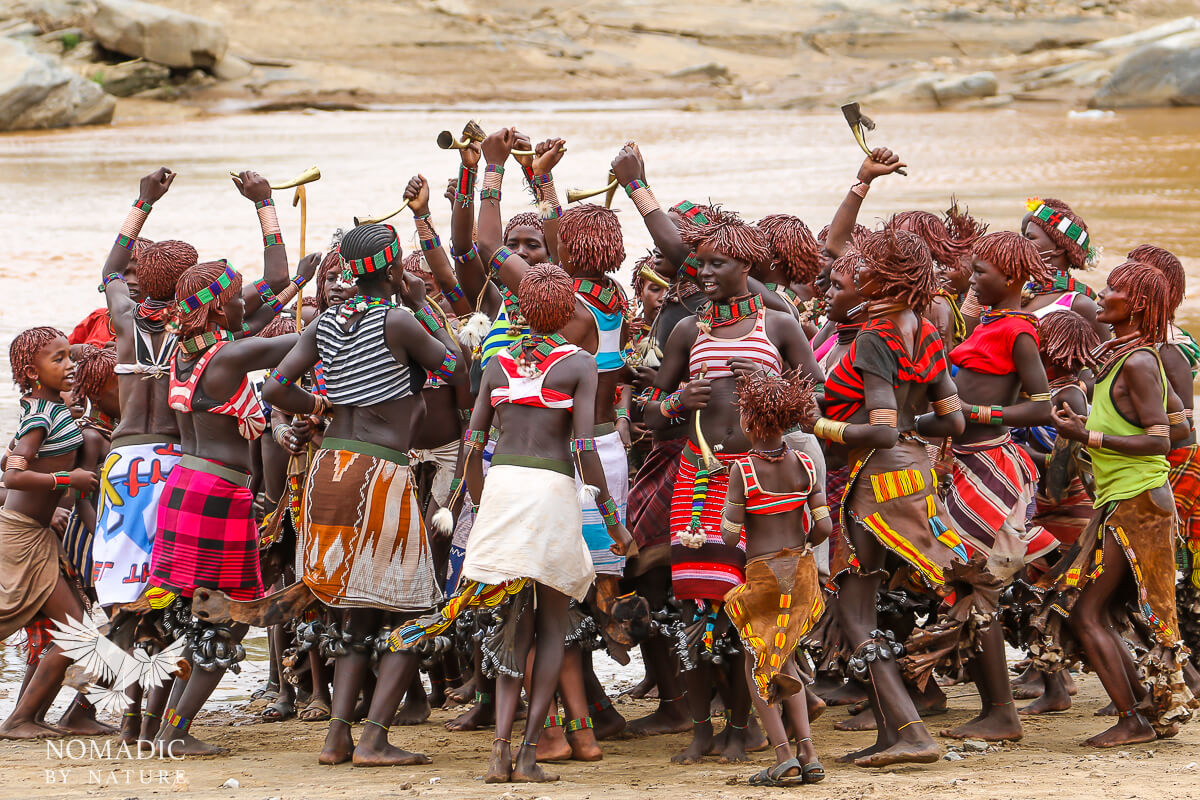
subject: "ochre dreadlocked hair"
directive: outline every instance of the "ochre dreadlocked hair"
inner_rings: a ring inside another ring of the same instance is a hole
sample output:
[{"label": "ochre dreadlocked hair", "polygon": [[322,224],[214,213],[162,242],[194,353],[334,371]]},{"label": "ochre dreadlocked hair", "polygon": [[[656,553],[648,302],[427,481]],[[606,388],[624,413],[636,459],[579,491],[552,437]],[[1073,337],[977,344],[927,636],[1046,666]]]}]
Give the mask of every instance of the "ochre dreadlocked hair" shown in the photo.
[{"label": "ochre dreadlocked hair", "polygon": [[102,394],[109,379],[113,377],[117,359],[115,350],[111,348],[99,348],[92,345],[84,345],[79,352],[75,368],[75,393],[94,402]]},{"label": "ochre dreadlocked hair", "polygon": [[764,232],[770,250],[772,267],[783,270],[789,281],[808,285],[815,279],[820,269],[820,247],[808,226],[797,217],[784,214],[771,214],[759,220],[755,226]]},{"label": "ochre dreadlocked hair", "polygon": [[1170,302],[1173,315],[1184,298],[1186,287],[1186,276],[1181,262],[1175,255],[1163,248],[1149,244],[1141,244],[1128,253],[1129,260],[1138,262],[1152,267],[1159,270],[1166,277],[1170,291]]},{"label": "ochre dreadlocked hair", "polygon": [[261,338],[274,338],[280,336],[297,333],[295,318],[290,311],[285,311],[274,317],[271,321],[258,335]]},{"label": "ochre dreadlocked hair", "polygon": [[955,269],[961,256],[971,251],[960,243],[952,239],[946,224],[941,218],[929,212],[920,210],[912,210],[896,213],[892,218],[891,222],[897,229],[915,234],[924,241],[935,264],[944,270]]},{"label": "ochre dreadlocked hair", "polygon": [[1052,270],[1041,258],[1036,245],[1030,240],[1014,232],[1003,231],[987,234],[979,238],[974,247],[974,256],[996,267],[1012,283],[1024,284],[1029,281],[1048,282],[1052,276]]},{"label": "ochre dreadlocked hair", "polygon": [[158,301],[170,301],[175,297],[176,285],[185,271],[197,264],[198,254],[195,248],[186,242],[175,240],[164,240],[147,245],[137,253],[136,276],[145,296]]},{"label": "ochre dreadlocked hair", "polygon": [[[219,309],[242,292],[242,279],[240,273],[236,273],[229,286],[222,291],[218,298],[194,311],[186,314],[180,314],[178,322],[180,336],[185,337],[197,335],[213,327],[209,320],[210,313],[215,309]],[[176,287],[175,302],[180,302],[214,282],[221,276],[227,265],[225,261],[202,262],[187,270],[180,278]]]},{"label": "ochre dreadlocked hair", "polygon": [[[1067,258],[1069,266],[1074,269],[1083,269],[1087,260],[1087,252],[1077,243],[1073,241],[1055,227],[1035,218],[1029,217],[1029,224],[1035,224],[1044,231],[1057,246],[1063,248]],[[1080,227],[1086,232],[1088,229],[1086,223],[1064,201],[1054,198],[1041,198],[1040,202],[1052,210],[1057,211]]]},{"label": "ochre dreadlocked hair", "polygon": [[647,267],[653,270],[655,261],[652,251],[648,253],[636,261],[634,265],[632,277],[632,291],[635,298],[640,298],[643,289],[645,285],[645,280],[641,274],[642,268]]},{"label": "ochre dreadlocked hair", "polygon": [[534,228],[542,236],[544,244],[544,222],[539,214],[531,212],[521,212],[510,218],[504,229],[503,236],[503,241],[507,242],[510,234],[514,228],[523,226]]},{"label": "ochre dreadlocked hair", "polygon": [[883,297],[904,302],[918,313],[923,313],[929,304],[938,286],[929,249],[918,235],[897,229],[889,222],[879,231],[869,233],[856,243],[862,259],[870,265],[883,288]]},{"label": "ochre dreadlocked hair", "polygon": [[40,326],[27,329],[19,333],[11,342],[9,351],[10,363],[13,375],[13,380],[23,395],[34,389],[34,380],[26,375],[26,369],[33,366],[35,357],[41,349],[58,338],[66,338],[65,334],[56,328],[47,326]]},{"label": "ochre dreadlocked hair", "polygon": [[559,221],[558,240],[568,250],[573,270],[578,274],[607,274],[619,269],[625,258],[621,227],[614,211],[595,204],[575,204],[565,210]]},{"label": "ochre dreadlocked hair", "polygon": [[1091,353],[1100,343],[1098,335],[1090,323],[1077,313],[1068,308],[1045,316],[1038,321],[1038,335],[1040,350],[1051,364],[1073,374],[1077,373],[1085,368],[1095,368],[1095,360]]},{"label": "ochre dreadlocked hair", "polygon": [[947,210],[943,221],[951,241],[960,246],[963,253],[970,253],[976,240],[987,232],[988,225],[972,217],[966,209],[960,209],[957,198],[951,196],[951,207]]},{"label": "ochre dreadlocked hair", "polygon": [[417,276],[428,275],[432,275],[431,270],[427,269],[423,262],[422,251],[418,250],[414,250],[402,259],[403,270]]},{"label": "ochre dreadlocked hair", "polygon": [[1131,314],[1141,314],[1140,339],[1147,343],[1161,343],[1166,341],[1172,312],[1169,306],[1171,294],[1167,278],[1161,271],[1151,266],[1135,261],[1128,261],[1113,269],[1106,283],[1111,288],[1125,293]]},{"label": "ochre dreadlocked hair", "polygon": [[747,432],[756,438],[763,439],[778,435],[801,424],[810,424],[815,420],[816,414],[812,401],[815,384],[811,378],[802,377],[794,370],[781,376],[761,369],[752,373],[739,375],[736,383],[737,405],[747,425]]},{"label": "ochre dreadlocked hair", "polygon": [[[336,244],[324,257],[318,269],[316,277],[316,306],[321,313],[330,307],[326,299],[326,291],[328,284],[328,273],[336,267],[341,272],[344,268],[344,263]],[[310,299],[306,297],[305,302]]]},{"label": "ochre dreadlocked hair", "polygon": [[[859,223],[855,223],[852,231],[850,243],[855,244],[861,240],[861,238],[871,233],[870,229]],[[828,238],[832,225],[828,224],[821,229],[816,238],[819,244],[824,245]]]},{"label": "ochre dreadlocked hair", "polygon": [[679,230],[684,242],[694,250],[704,245],[746,264],[765,263],[770,260],[771,254],[766,235],[762,230],[747,223],[735,212],[726,211],[718,206],[712,206],[708,213],[709,224],[704,226],[692,225]]},{"label": "ochre dreadlocked hair", "polygon": [[518,287],[518,298],[521,311],[532,331],[544,334],[556,332],[568,324],[575,310],[574,282],[561,267],[554,264],[545,263],[532,266],[523,276]]},{"label": "ochre dreadlocked hair", "polygon": [[849,245],[845,250],[842,255],[833,261],[830,268],[830,274],[837,273],[841,274],[847,273],[852,276],[862,258],[861,254],[854,245]]}]

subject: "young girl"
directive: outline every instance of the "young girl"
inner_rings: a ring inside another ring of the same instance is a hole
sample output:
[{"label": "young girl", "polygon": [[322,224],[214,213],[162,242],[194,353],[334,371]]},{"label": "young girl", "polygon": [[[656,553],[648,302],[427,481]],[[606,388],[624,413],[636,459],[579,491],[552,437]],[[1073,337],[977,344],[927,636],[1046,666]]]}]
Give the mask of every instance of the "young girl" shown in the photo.
[{"label": "young girl", "polygon": [[[747,681],[754,705],[775,751],[776,764],[750,779],[751,785],[784,786],[822,781],[825,774],[813,747],[804,692],[794,660],[795,648],[824,611],[821,583],[811,548],[827,539],[832,526],[823,488],[818,484],[815,466],[808,454],[788,449],[782,434],[800,423],[812,421],[812,382],[760,370],[737,378],[737,404],[751,448],[731,472],[721,525],[723,541],[735,547],[745,530],[746,582],[725,595],[726,611],[755,661],[746,660]],[[794,758],[783,716],[775,704],[780,702],[798,739],[801,759]]]},{"label": "young girl", "polygon": [[[77,465],[83,437],[61,395],[74,387],[74,366],[65,334],[51,327],[36,327],[16,335],[9,349],[14,380],[22,394],[15,446],[7,456],[4,478],[7,494],[0,518],[0,641],[41,615],[57,622],[65,622],[68,616],[81,620],[85,613],[82,600],[59,570],[59,544],[50,524],[65,488],[88,494],[97,488],[96,474]],[[60,736],[73,732],[35,721],[39,711],[57,694],[70,661],[56,643],[47,650],[8,720],[0,728],[0,738],[26,739]]]}]

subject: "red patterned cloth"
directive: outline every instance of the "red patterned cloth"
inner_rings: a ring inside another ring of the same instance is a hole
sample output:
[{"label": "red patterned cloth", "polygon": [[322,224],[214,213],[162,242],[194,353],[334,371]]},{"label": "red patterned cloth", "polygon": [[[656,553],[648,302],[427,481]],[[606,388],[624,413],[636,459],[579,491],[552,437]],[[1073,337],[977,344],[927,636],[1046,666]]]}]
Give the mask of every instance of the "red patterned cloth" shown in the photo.
[{"label": "red patterned cloth", "polygon": [[253,496],[247,488],[236,485],[220,477],[185,467],[181,464],[173,468],[162,495],[157,520],[159,529],[154,539],[149,583],[189,598],[198,587],[222,590],[234,600],[253,600],[263,596],[258,549],[258,533],[253,514]]},{"label": "red patterned cloth", "polygon": [[89,314],[74,328],[68,337],[69,345],[90,344],[103,348],[107,343],[115,340],[115,333],[113,329],[107,308],[98,308]]},{"label": "red patterned cloth", "polygon": [[825,414],[835,420],[848,421],[863,406],[865,390],[862,371],[869,371],[891,381],[897,388],[902,382],[931,383],[947,369],[942,338],[936,327],[925,318],[919,320],[921,325],[912,356],[892,321],[886,318],[878,318],[867,323],[857,335],[849,349],[830,373],[825,384]]},{"label": "red patterned cloth", "polygon": [[1169,477],[1175,500],[1180,535],[1183,541],[1182,545],[1189,555],[1193,572],[1200,571],[1200,511],[1200,445],[1192,445],[1173,450],[1167,455],[1169,466]]},{"label": "red patterned cloth", "polygon": [[24,628],[26,637],[26,664],[31,665],[39,664],[43,651],[51,644],[51,620],[42,616]]},{"label": "red patterned cloth", "polygon": [[672,495],[670,519],[672,585],[675,598],[679,600],[706,600],[721,601],[731,589],[745,582],[745,533],[737,546],[731,547],[724,544],[721,531],[721,519],[728,490],[729,470],[741,453],[717,454],[718,460],[728,468],[709,477],[707,492],[701,515],[701,523],[708,541],[698,549],[684,547],[677,534],[687,530],[692,518],[693,494],[697,470],[695,461],[699,459],[699,450],[689,441],[686,450],[679,462],[679,470]]},{"label": "red patterned cloth", "polygon": [[679,469],[680,457],[687,440],[682,438],[662,441],[655,441],[641,468],[639,469],[629,492],[628,507],[629,530],[640,550],[669,543],[670,537],[671,498]]}]

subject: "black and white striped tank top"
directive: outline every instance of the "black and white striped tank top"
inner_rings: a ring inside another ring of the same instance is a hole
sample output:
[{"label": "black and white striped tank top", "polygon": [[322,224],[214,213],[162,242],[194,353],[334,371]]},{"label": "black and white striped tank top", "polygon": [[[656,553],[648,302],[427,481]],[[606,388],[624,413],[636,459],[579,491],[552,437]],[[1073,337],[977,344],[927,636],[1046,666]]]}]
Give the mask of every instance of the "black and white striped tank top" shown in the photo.
[{"label": "black and white striped tank top", "polygon": [[344,330],[337,321],[338,306],[325,311],[318,320],[316,337],[319,355],[323,364],[328,399],[335,405],[367,406],[411,396],[412,392],[409,365],[397,362],[385,340],[385,321],[389,308],[376,306],[368,309],[351,322],[350,331]]}]

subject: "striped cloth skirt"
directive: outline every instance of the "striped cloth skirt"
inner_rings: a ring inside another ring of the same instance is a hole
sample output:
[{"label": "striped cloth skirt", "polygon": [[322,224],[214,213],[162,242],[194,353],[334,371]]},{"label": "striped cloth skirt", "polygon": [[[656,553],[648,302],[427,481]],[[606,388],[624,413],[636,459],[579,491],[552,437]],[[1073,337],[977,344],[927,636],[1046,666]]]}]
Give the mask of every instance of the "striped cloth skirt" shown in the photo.
[{"label": "striped cloth skirt", "polygon": [[[731,547],[722,542],[721,519],[728,490],[728,469],[708,476],[706,493],[697,491],[697,463],[701,457],[697,447],[689,441],[679,461],[679,470],[673,491],[670,516],[672,585],[675,598],[679,600],[706,600],[721,601],[730,590],[744,582],[745,554],[744,534],[738,545]],[[706,536],[706,542],[699,548],[685,547],[678,535],[688,530],[693,518],[694,501],[698,504],[703,499],[699,521]],[[730,467],[740,454],[721,453],[716,455],[720,462]]]}]

